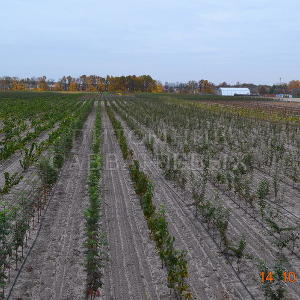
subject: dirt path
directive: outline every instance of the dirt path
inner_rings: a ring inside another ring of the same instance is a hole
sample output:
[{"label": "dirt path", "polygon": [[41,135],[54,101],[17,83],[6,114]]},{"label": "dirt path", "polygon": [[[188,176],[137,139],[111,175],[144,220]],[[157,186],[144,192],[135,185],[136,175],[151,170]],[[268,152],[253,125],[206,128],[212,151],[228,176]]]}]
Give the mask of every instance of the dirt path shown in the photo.
[{"label": "dirt path", "polygon": [[149,237],[148,229],[139,203],[130,180],[129,173],[126,167],[124,167],[124,162],[111,125],[106,113],[103,113],[102,118],[104,132],[103,143],[104,161],[103,180],[104,193],[103,197],[104,223],[109,249],[109,259],[105,267],[104,294],[104,299],[115,300],[124,300],[171,299],[168,295],[169,291],[166,285],[166,275],[162,269],[160,260],[155,250],[155,246]]},{"label": "dirt path", "polygon": [[86,185],[91,139],[91,134],[95,118],[95,112],[92,111],[84,125],[82,137],[75,142],[70,157],[63,167],[60,178],[56,186],[47,211],[42,220],[42,226],[35,245],[26,262],[9,299],[40,299],[44,300],[51,299],[55,300],[64,299],[84,299],[85,281],[86,276],[83,265],[84,261],[84,250],[82,246],[84,239],[84,219],[83,212],[87,205],[88,201]]}]

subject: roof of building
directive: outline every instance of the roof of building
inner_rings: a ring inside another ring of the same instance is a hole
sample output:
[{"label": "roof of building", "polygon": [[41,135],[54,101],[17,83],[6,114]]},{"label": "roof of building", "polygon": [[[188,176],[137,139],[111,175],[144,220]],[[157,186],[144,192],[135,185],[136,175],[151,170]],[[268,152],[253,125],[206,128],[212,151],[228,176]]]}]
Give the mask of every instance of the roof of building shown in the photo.
[{"label": "roof of building", "polygon": [[233,87],[220,87],[219,89],[223,91],[228,91],[233,90],[231,91],[236,90],[243,91],[247,92],[250,91],[249,88],[245,88]]}]

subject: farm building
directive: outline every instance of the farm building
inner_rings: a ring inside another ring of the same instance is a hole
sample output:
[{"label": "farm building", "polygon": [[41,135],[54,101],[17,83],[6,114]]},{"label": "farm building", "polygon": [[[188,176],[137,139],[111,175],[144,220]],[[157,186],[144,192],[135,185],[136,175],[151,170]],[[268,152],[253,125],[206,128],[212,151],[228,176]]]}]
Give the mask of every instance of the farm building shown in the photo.
[{"label": "farm building", "polygon": [[224,88],[222,87],[218,89],[218,94],[224,96],[244,95],[249,95],[251,94],[249,88],[235,88],[237,87],[229,88]]},{"label": "farm building", "polygon": [[276,94],[276,96],[275,94],[276,98],[292,98],[292,95],[290,94]]}]

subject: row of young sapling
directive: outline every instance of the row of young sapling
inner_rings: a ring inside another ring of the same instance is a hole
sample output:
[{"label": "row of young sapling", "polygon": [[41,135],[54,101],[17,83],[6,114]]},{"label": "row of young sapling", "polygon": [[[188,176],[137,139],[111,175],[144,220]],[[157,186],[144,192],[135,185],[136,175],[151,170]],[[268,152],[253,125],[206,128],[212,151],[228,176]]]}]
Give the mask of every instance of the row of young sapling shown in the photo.
[{"label": "row of young sapling", "polygon": [[[57,101],[56,105],[52,105],[49,103],[44,107],[45,111],[31,115],[30,119],[25,120],[22,116],[17,117],[15,114],[2,120],[3,126],[0,131],[2,136],[0,140],[0,161],[3,161],[9,158],[17,151],[26,149],[26,145],[27,145],[40,136],[41,133],[51,129],[61,120],[64,119],[70,115],[72,111],[79,109],[82,103],[78,101]],[[25,109],[24,105],[20,105],[15,107],[18,111],[24,111]],[[60,105],[64,105],[65,109],[62,111]],[[38,108],[32,110],[37,110]]]},{"label": "row of young sapling", "polygon": [[[205,198],[205,191],[208,180],[211,180],[212,176],[210,173],[210,158],[209,151],[205,151],[203,159],[200,189],[200,193],[198,189],[193,191],[193,197],[195,201],[196,217],[201,214],[208,227],[211,231],[214,239],[214,230],[219,231],[220,241],[223,246],[223,252],[226,256],[231,255],[237,257],[237,267],[239,272],[239,263],[243,257],[252,258],[246,254],[246,242],[244,236],[236,246],[230,244],[226,233],[228,226],[229,210],[221,206],[217,206]],[[262,217],[265,217],[265,223],[272,229],[272,236],[275,237],[274,242],[277,246],[276,260],[275,263],[276,270],[284,265],[288,267],[288,263],[283,251],[283,248],[287,247],[291,242],[295,247],[295,242],[298,238],[297,230],[300,228],[296,226],[284,227],[280,227],[276,222],[274,218],[275,214],[271,207],[267,208],[264,200],[270,193],[268,181],[263,180],[258,187],[255,195],[250,195],[258,199],[263,208],[261,211]],[[164,169],[166,177],[172,180],[176,180],[183,188],[187,180],[179,166],[181,164],[176,162],[172,154],[169,158],[165,155],[159,154],[155,156],[161,161],[160,166]],[[266,296],[273,299],[281,299],[286,291],[282,288],[283,282],[277,282],[274,284],[265,284],[263,285]],[[129,111],[126,111],[123,116],[133,131],[138,133],[138,138],[143,136],[141,129],[129,116]],[[235,192],[243,191],[239,184],[238,176],[243,174],[245,168],[235,168],[233,173],[236,179],[234,180]],[[145,144],[149,151],[154,154],[154,138],[145,138]],[[260,269],[266,268],[266,263],[257,258],[257,260]],[[171,135],[170,140],[173,140]],[[290,234],[284,234],[288,232]]]},{"label": "row of young sapling", "polygon": [[139,197],[141,206],[149,229],[151,233],[151,237],[154,241],[162,262],[162,267],[166,268],[168,276],[167,278],[168,286],[170,289],[178,299],[192,299],[192,294],[189,290],[189,286],[187,283],[188,275],[186,255],[185,251],[177,250],[174,244],[175,239],[169,232],[168,225],[163,207],[158,209],[153,202],[153,191],[154,187],[147,175],[140,169],[138,160],[131,161],[134,154],[129,147],[121,123],[116,119],[112,110],[110,107],[106,106],[107,112],[112,124],[116,136],[122,152],[123,158],[129,162],[129,169],[131,178],[134,184],[134,189]]},{"label": "row of young sapling", "polygon": [[[254,209],[254,203],[257,199],[255,189],[251,191],[251,183],[255,180],[253,171],[255,163],[255,156],[249,151],[239,154],[232,153],[229,155],[221,155],[218,160],[214,160],[212,147],[203,147],[200,153],[190,153],[200,156],[206,156],[210,163],[210,173],[212,174],[211,179],[214,183],[218,183],[221,185],[227,185],[228,190],[233,190],[237,195],[241,196],[240,198],[245,200],[250,207]],[[160,135],[163,133],[158,131],[157,136],[162,140],[167,142],[176,152],[181,152],[180,156],[185,160],[184,150],[178,140],[174,145],[173,141],[178,139],[177,134],[171,134],[180,130],[181,129],[177,126],[175,131],[172,127],[166,135]],[[279,188],[280,184],[279,175],[276,171],[272,179],[272,183],[274,191],[275,200],[278,200]],[[278,161],[282,154],[278,151],[276,151],[274,157],[274,165],[276,165],[276,170],[279,169]],[[263,210],[266,200],[260,201],[255,205],[259,205],[261,210]],[[139,122],[147,118],[147,113],[143,114],[143,118],[140,117],[140,113],[135,114],[140,120]],[[152,148],[153,139],[146,141],[148,147]],[[203,159],[199,158],[197,163],[203,163]],[[266,181],[263,177],[261,183]],[[169,105],[167,110],[171,110]]]},{"label": "row of young sapling", "polygon": [[[200,188],[201,192],[195,190],[193,194],[196,209],[195,212],[195,216],[198,217],[200,213],[204,218],[209,229],[213,229],[215,228],[219,231],[221,238],[220,242],[225,246],[224,252],[228,252],[228,247],[229,245],[226,231],[228,227],[229,211],[221,206],[217,207],[210,202],[204,203],[205,193],[205,188],[208,177],[208,164],[206,164],[206,168],[204,170],[204,174],[202,187]],[[118,114],[123,117],[133,132],[138,132],[137,138],[142,139],[144,136],[144,142],[146,147],[159,163],[159,166],[163,169],[166,179],[174,181],[181,187],[184,188],[187,181],[181,168],[179,163],[171,152],[165,151],[161,151],[161,147],[157,152],[156,149],[154,137],[147,136],[146,132],[141,130],[129,115],[124,114],[119,110],[117,110]],[[244,248],[244,240],[242,240],[240,248]]]},{"label": "row of young sapling", "polygon": [[87,274],[87,290],[86,294],[88,299],[93,299],[101,295],[101,289],[103,286],[103,272],[104,262],[107,258],[104,248],[106,241],[101,226],[101,195],[100,184],[102,164],[101,147],[101,113],[99,107],[97,107],[95,124],[92,136],[91,153],[89,167],[88,185],[89,205],[85,212],[85,224],[86,238],[84,243],[85,251],[85,266]]},{"label": "row of young sapling", "polygon": [[16,173],[12,175],[5,173],[5,182],[0,189],[0,203],[1,207],[0,214],[0,280],[1,292],[0,299],[5,297],[5,288],[11,281],[10,275],[13,264],[17,272],[20,263],[24,257],[24,248],[31,245],[27,243],[31,233],[35,231],[37,225],[40,221],[43,212],[50,198],[50,191],[57,180],[59,175],[59,171],[63,164],[64,160],[68,157],[72,147],[74,135],[79,136],[82,126],[92,107],[92,102],[87,102],[81,108],[73,117],[68,118],[56,134],[56,138],[51,139],[52,144],[48,145],[53,150],[49,150],[48,154],[35,163],[38,171],[40,181],[34,189],[34,193],[29,193],[21,192],[21,196],[16,202],[8,201],[5,196],[11,196],[13,187],[19,184],[24,175]]},{"label": "row of young sapling", "polygon": [[[73,120],[72,118],[77,116],[78,112],[83,108],[78,106],[76,111],[71,114],[70,110],[60,122],[60,126],[56,129],[49,133],[48,138],[38,143],[37,142],[33,142],[30,147],[24,147],[21,152],[22,152],[22,157],[19,161],[22,168],[23,172],[27,171],[29,167],[36,163],[43,152],[50,147],[55,144],[55,141],[60,138],[61,134],[65,131],[65,128],[68,128]],[[60,164],[57,157],[55,164]],[[59,149],[56,150],[59,151]]]},{"label": "row of young sapling", "polygon": [[[231,155],[234,154],[240,155],[246,152],[253,156],[254,168],[261,170],[268,174],[272,175],[275,169],[274,158],[277,154],[278,159],[277,163],[278,167],[276,170],[278,172],[279,180],[289,183],[297,188],[300,178],[300,131],[299,127],[289,124],[273,123],[244,118],[228,113],[223,113],[221,109],[212,111],[202,109],[188,105],[185,106],[165,103],[157,101],[144,101],[139,99],[135,101],[127,101],[126,105],[121,100],[117,103],[124,109],[130,110],[144,126],[151,128],[160,138],[168,141],[168,143],[182,148],[183,152],[188,155],[191,152],[201,153],[209,148],[212,159],[218,160],[225,154]],[[172,134],[172,130],[177,132]]]}]

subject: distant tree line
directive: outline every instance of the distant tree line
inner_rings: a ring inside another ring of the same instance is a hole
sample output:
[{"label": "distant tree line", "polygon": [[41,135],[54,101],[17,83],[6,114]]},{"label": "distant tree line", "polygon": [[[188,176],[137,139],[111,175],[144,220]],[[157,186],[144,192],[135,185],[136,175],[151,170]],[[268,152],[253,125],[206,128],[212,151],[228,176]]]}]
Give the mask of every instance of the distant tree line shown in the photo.
[{"label": "distant tree line", "polygon": [[266,95],[283,94],[291,94],[296,97],[300,97],[300,80],[293,80],[288,83],[269,85],[257,85],[250,83],[237,83],[233,85],[223,82],[217,85],[207,80],[203,80],[197,81],[189,81],[186,83],[176,82],[178,83],[170,83],[166,82],[164,85],[164,90],[171,93],[194,94],[215,94],[218,88],[223,87],[240,87],[249,88],[252,94]]},{"label": "distant tree line", "polygon": [[296,97],[300,97],[300,80],[293,80],[288,83],[269,85],[257,85],[250,83],[242,83],[238,82],[233,85],[223,82],[217,85],[209,81],[204,79],[197,81],[189,81],[186,83],[179,82],[175,83],[170,83],[166,82],[164,85],[147,75],[135,76],[137,75],[119,76],[108,76],[104,77],[93,75],[82,75],[78,78],[67,76],[63,76],[60,80],[56,81],[46,78],[46,76],[29,78],[5,77],[0,77],[0,90],[28,90],[45,91],[49,90],[60,91],[65,91],[104,92],[118,92],[122,93],[143,92],[164,92],[171,93],[194,94],[215,94],[220,87],[245,87],[249,88],[252,94],[263,95],[285,94],[289,93]]},{"label": "distant tree line", "polygon": [[131,92],[163,92],[163,87],[161,83],[155,80],[150,75],[134,76],[136,75],[122,76],[109,76],[103,77],[94,75],[86,76],[88,75],[83,75],[78,78],[75,78],[71,76],[63,76],[60,80],[56,81],[49,79],[44,76],[36,78],[30,78],[4,77],[0,77],[0,90],[12,90],[17,91],[28,90],[45,91],[49,90],[60,91],[67,91],[104,92],[124,92],[122,93]]}]

